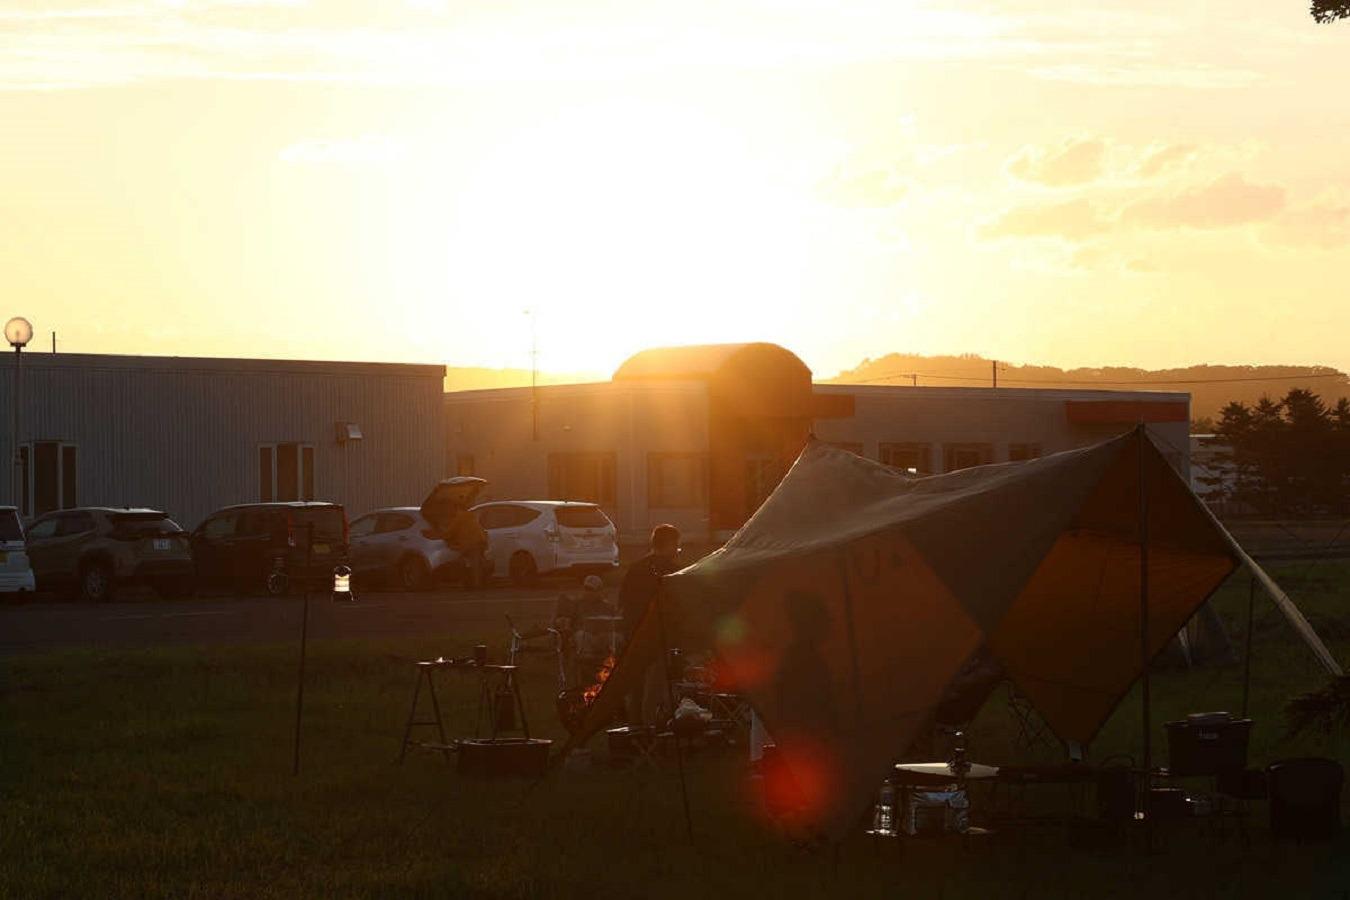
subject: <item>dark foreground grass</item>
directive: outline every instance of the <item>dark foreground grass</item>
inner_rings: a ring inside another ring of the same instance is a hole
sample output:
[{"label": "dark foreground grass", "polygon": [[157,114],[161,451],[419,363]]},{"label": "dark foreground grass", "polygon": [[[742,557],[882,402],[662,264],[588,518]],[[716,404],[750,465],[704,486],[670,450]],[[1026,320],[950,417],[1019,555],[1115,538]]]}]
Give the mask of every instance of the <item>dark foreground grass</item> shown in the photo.
[{"label": "dark foreground grass", "polygon": [[[834,852],[793,848],[763,824],[745,784],[743,751],[694,758],[688,767],[697,835],[687,844],[673,772],[565,772],[539,785],[461,779],[439,756],[423,752],[395,765],[413,675],[407,660],[436,653],[465,654],[481,639],[499,649],[505,631],[456,638],[329,643],[310,646],[301,776],[290,775],[296,659],[295,647],[219,647],[52,654],[4,661],[0,744],[0,896],[13,897],[739,897],[743,896],[1072,897],[1350,897],[1350,843],[1299,847],[1272,843],[1257,808],[1250,847],[1193,822],[1162,833],[1154,854],[1082,829],[998,834],[986,845],[913,843],[900,860],[856,835]],[[1255,631],[1253,760],[1337,751],[1324,739],[1284,740],[1280,707],[1289,696],[1320,684],[1322,679],[1269,606],[1260,605]],[[1343,660],[1350,659],[1350,570],[1344,565],[1289,568],[1279,573]],[[1162,673],[1155,680],[1156,746],[1165,754],[1161,723],[1191,710],[1238,707],[1241,667]],[[999,695],[973,728],[974,757],[995,763],[1053,755],[1053,749],[1014,750],[1012,718]],[[524,685],[537,730],[559,737],[550,706],[551,670],[546,656],[528,659]],[[1139,754],[1137,701],[1130,697],[1106,727],[1092,755]],[[476,685],[444,677],[441,696],[454,732],[471,729]],[[1239,647],[1244,639],[1245,581],[1234,581],[1218,600]]]}]

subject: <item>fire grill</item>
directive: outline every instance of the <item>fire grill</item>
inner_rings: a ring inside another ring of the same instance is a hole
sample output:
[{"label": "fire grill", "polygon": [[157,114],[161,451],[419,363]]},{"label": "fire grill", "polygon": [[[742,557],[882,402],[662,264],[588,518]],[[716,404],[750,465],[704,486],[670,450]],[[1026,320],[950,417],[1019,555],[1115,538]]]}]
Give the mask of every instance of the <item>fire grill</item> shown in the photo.
[{"label": "fire grill", "polygon": [[479,776],[520,776],[541,777],[546,773],[552,741],[544,739],[517,738],[463,740],[456,742],[457,760],[457,770],[460,774]]}]

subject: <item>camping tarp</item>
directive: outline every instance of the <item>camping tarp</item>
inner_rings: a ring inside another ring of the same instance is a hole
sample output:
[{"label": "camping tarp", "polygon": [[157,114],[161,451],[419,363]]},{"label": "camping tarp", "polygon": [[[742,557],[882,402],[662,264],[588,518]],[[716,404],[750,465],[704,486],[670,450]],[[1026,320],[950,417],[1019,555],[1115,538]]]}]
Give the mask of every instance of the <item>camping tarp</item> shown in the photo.
[{"label": "camping tarp", "polygon": [[1087,744],[1140,674],[1140,480],[1148,512],[1148,653],[1156,655],[1235,568],[1240,551],[1141,429],[1097,445],[1029,461],[985,466],[918,479],[817,441],[810,442],[775,492],[722,549],[662,581],[664,586],[571,743],[584,741],[615,714],[629,685],[670,646],[713,649],[766,723],[811,824],[827,836],[841,836],[868,805],[888,767],[928,722],[951,680],[976,652],[989,652],[1060,738]]}]

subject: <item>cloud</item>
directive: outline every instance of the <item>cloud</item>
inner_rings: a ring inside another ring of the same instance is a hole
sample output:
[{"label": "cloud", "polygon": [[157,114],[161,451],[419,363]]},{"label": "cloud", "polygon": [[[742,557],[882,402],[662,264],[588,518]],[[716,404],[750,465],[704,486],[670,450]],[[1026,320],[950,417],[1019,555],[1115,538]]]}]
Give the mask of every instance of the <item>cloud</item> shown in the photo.
[{"label": "cloud", "polygon": [[1148,152],[1139,164],[1137,172],[1141,177],[1148,178],[1156,177],[1169,169],[1186,162],[1193,158],[1197,151],[1195,145],[1185,144],[1166,144],[1157,147]]},{"label": "cloud", "polygon": [[1294,247],[1306,247],[1325,250],[1339,249],[1350,242],[1350,198],[1328,195],[1305,207],[1288,210],[1263,229],[1262,236],[1267,243]]},{"label": "cloud", "polygon": [[980,234],[985,238],[1023,237],[1056,237],[1071,241],[1081,241],[1110,230],[1111,222],[1102,216],[1096,206],[1085,199],[1078,199],[1055,204],[1014,207],[980,229]]},{"label": "cloud", "polygon": [[1142,200],[1127,206],[1120,215],[1124,223],[1154,228],[1218,229],[1265,221],[1277,216],[1285,206],[1286,196],[1284,188],[1273,185],[1259,185],[1248,182],[1240,174],[1230,173],[1205,186],[1184,191],[1173,196]]},{"label": "cloud", "polygon": [[1106,147],[1105,142],[1099,139],[1070,139],[1056,148],[1044,149],[1029,146],[1025,147],[1009,161],[1008,169],[1013,175],[1022,180],[1054,187],[1082,184],[1097,179],[1103,173],[1103,159]]},{"label": "cloud", "polygon": [[883,169],[875,169],[849,175],[843,168],[837,170],[820,184],[819,193],[827,201],[840,206],[859,208],[881,208],[895,205],[906,195],[909,187],[890,172]]}]

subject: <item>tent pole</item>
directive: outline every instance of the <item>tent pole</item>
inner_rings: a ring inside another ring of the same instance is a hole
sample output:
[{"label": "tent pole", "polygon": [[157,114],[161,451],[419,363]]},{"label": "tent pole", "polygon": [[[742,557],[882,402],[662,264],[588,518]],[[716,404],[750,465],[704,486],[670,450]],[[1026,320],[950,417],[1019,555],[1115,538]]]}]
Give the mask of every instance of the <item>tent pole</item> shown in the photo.
[{"label": "tent pole", "polygon": [[1254,611],[1254,598],[1256,590],[1256,576],[1250,573],[1247,609],[1247,631],[1245,641],[1243,683],[1241,714],[1244,718],[1248,715],[1251,678],[1251,661],[1253,637]]},{"label": "tent pole", "polygon": [[1149,509],[1146,479],[1145,450],[1147,438],[1144,424],[1140,423],[1137,430],[1138,442],[1138,479],[1139,487],[1138,534],[1140,549],[1140,638],[1142,735],[1143,745],[1143,810],[1145,818],[1146,848],[1151,851],[1153,826],[1150,807],[1152,762],[1151,727],[1151,702],[1149,630],[1148,514]]},{"label": "tent pole", "polygon": [[662,650],[662,660],[663,672],[671,718],[677,766],[687,837],[691,845],[694,843],[691,814],[681,744],[681,738],[674,715],[675,711],[674,693],[670,675],[670,648],[668,643],[662,602],[665,592],[659,592],[653,600],[656,610]]}]

